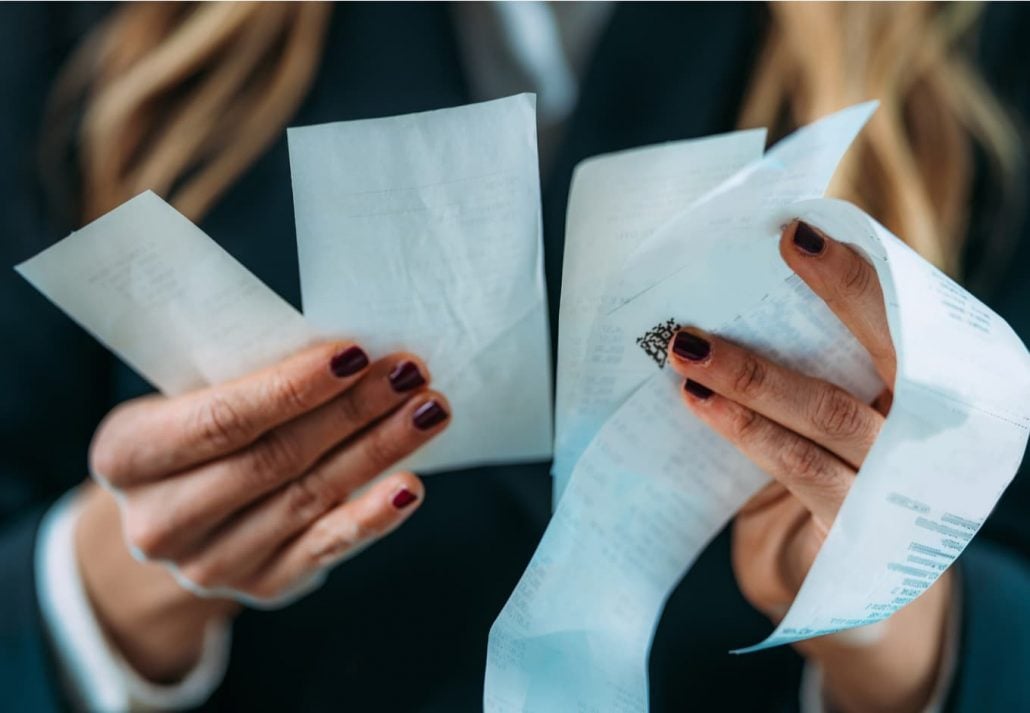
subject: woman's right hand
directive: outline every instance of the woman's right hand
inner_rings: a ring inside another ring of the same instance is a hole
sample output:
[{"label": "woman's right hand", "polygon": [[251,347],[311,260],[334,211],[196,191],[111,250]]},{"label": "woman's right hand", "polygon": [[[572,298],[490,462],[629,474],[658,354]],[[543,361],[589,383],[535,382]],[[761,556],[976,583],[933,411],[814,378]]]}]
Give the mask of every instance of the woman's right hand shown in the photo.
[{"label": "woman's right hand", "polygon": [[[191,588],[270,603],[302,588],[326,569],[396,528],[416,509],[424,494],[420,480],[408,471],[371,481],[443,430],[449,419],[449,406],[443,396],[427,389],[428,371],[414,355],[395,354],[370,364],[363,350],[349,343],[320,344],[265,370],[234,381],[173,398],[150,396],[127,402],[109,413],[94,437],[89,460],[93,475],[114,494],[123,528],[118,532],[111,497],[96,490],[85,495],[86,505],[76,533],[76,547],[85,585],[102,625],[136,669],[153,679],[171,678],[192,656],[166,651],[168,637],[153,632],[190,630],[186,620],[202,621],[234,611],[234,605],[200,598],[180,589],[171,593],[167,565]],[[109,551],[116,535],[123,551],[114,555]],[[194,635],[188,643],[195,655],[200,644]],[[137,554],[129,558],[125,542]]]}]

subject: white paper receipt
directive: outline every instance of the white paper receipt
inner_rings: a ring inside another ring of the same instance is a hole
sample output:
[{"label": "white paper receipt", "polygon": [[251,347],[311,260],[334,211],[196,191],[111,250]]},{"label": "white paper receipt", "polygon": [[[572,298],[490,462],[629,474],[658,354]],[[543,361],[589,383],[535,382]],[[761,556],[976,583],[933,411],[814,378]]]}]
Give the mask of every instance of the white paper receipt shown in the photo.
[{"label": "white paper receipt", "polygon": [[299,312],[272,291],[190,221],[156,195],[146,191],[15,268],[31,284],[164,393],[172,395],[235,378],[271,364],[314,342],[318,336]]},{"label": "white paper receipt", "polygon": [[[899,367],[890,413],[789,612],[768,638],[750,649],[769,647],[881,621],[925,591],[967,546],[1020,466],[1030,427],[1030,356],[1010,326],[856,207],[821,197],[838,162],[876,106],[867,104],[844,110],[795,133],[643,238],[628,258],[612,261],[593,255],[604,294],[564,292],[559,331],[581,335],[597,358],[581,370],[582,357],[559,354],[558,393],[564,395],[557,435],[556,480],[568,480],[554,516],[530,564],[490,632],[484,704],[489,712],[642,711],[648,707],[647,658],[664,602],[701,551],[768,477],[682,407],[677,375],[661,367],[665,344],[678,324],[690,324],[725,335],[798,370],[833,382],[868,400],[882,388],[866,354],[825,305],[785,265],[777,253],[781,226],[798,217],[858,249],[874,265],[883,290]],[[599,195],[596,183],[576,181],[570,205],[591,206]],[[569,244],[565,259],[582,260],[583,244]],[[594,159],[593,172],[605,161],[626,163],[625,156]],[[592,236],[570,229],[568,240],[589,241]],[[576,386],[592,371],[589,393]],[[722,145],[729,154],[735,143],[728,136]]]},{"label": "white paper receipt", "polygon": [[275,362],[322,337],[354,337],[375,358],[395,349],[411,350],[427,361],[435,386],[451,400],[453,420],[449,430],[403,465],[424,471],[524,460],[546,460],[552,453],[550,351],[543,272],[534,105],[532,94],[422,114],[295,129],[289,133],[305,316],[279,297],[194,225],[153,193],[143,193],[17,267],[27,280],[164,393],[176,394],[239,376]]},{"label": "white paper receipt", "polygon": [[436,386],[453,405],[452,423],[444,433],[413,456],[405,465],[422,471],[490,463],[548,459],[552,448],[550,352],[544,277],[534,97],[528,94],[441,111],[289,129],[289,136],[304,314],[323,333],[353,336],[376,353],[408,349],[426,360]]},{"label": "white paper receipt", "polygon": [[714,187],[762,155],[765,142],[765,130],[750,130],[697,140],[690,140],[623,152],[583,162],[576,169],[568,208],[558,343],[558,374],[555,408],[556,436],[554,459],[554,503],[558,501],[574,464],[606,417],[653,371],[653,365],[643,361],[630,362],[621,358],[623,349],[636,347],[622,339],[607,339],[603,345],[590,338],[594,315],[605,306],[605,277],[626,260],[655,230]]}]

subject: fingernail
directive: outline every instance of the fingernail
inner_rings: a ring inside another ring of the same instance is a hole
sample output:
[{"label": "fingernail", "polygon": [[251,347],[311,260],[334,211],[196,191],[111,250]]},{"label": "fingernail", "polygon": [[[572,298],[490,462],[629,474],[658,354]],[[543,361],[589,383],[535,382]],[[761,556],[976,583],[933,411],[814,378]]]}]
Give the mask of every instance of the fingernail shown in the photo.
[{"label": "fingernail", "polygon": [[712,396],[714,392],[707,387],[695,381],[687,379],[684,384],[684,388],[689,394],[701,400],[706,400]]},{"label": "fingernail", "polygon": [[680,331],[674,337],[672,348],[675,355],[683,359],[691,361],[701,361],[708,357],[712,348],[708,341],[698,336],[688,332]]},{"label": "fingernail", "polygon": [[804,253],[810,255],[817,255],[821,254],[825,246],[825,239],[809,225],[803,222],[799,221],[796,226],[793,238],[794,244]]},{"label": "fingernail", "polygon": [[399,510],[406,508],[417,500],[417,496],[406,488],[403,488],[395,494],[392,500],[392,503],[395,508]]},{"label": "fingernail", "polygon": [[413,415],[413,422],[416,427],[421,430],[427,430],[440,423],[448,418],[448,414],[437,401],[432,400],[423,404],[417,408]]},{"label": "fingernail", "polygon": [[417,388],[425,384],[426,382],[415,362],[406,361],[399,364],[389,373],[388,378],[390,384],[394,391],[399,392],[406,392]]},{"label": "fingernail", "polygon": [[350,376],[365,368],[369,363],[367,354],[358,346],[351,346],[333,357],[330,363],[330,368],[333,374],[341,378]]}]

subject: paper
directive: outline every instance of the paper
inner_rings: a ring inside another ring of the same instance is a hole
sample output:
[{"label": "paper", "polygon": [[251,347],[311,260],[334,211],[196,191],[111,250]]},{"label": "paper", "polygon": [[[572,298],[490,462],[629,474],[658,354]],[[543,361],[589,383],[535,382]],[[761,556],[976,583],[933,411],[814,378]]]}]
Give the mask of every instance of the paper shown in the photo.
[{"label": "paper", "polygon": [[855,207],[819,198],[845,150],[874,107],[861,104],[798,132],[648,237],[626,262],[595,278],[608,284],[601,309],[582,330],[626,372],[648,363],[651,371],[593,433],[572,435],[589,444],[575,463],[567,489],[529,567],[491,630],[484,701],[487,711],[646,710],[648,701],[647,657],[663,603],[700,551],[768,477],[691,415],[679,397],[681,380],[634,340],[666,324],[691,324],[723,334],[793,368],[834,382],[867,400],[881,388],[867,355],[822,302],[782,262],[777,252],[781,225],[798,216],[864,252],[875,267],[885,293],[891,333],[899,358],[892,410],[789,613],[759,649],[879,621],[923,592],[962,551],[1019,467],[1030,426],[1030,359],[1023,344],[1003,321]]},{"label": "paper", "polygon": [[182,215],[150,191],[136,197],[15,268],[42,293],[164,393],[172,395],[235,378],[278,361],[315,341],[318,335],[292,306],[284,301]]},{"label": "paper", "polygon": [[274,363],[321,337],[355,338],[374,358],[393,350],[411,350],[427,361],[434,383],[452,402],[452,423],[446,432],[399,466],[428,471],[479,464],[544,459],[551,453],[550,353],[543,272],[533,96],[523,95],[497,101],[414,115],[293,129],[289,132],[305,317],[281,299],[184,217],[151,192],[142,194],[17,267],[26,279],[164,393],[175,394],[233,378]]},{"label": "paper", "polygon": [[612,342],[600,349],[588,342],[594,315],[604,308],[605,278],[658,228],[704,194],[762,155],[766,131],[753,130],[626,151],[586,161],[576,168],[568,207],[558,340],[558,378],[555,404],[554,503],[558,502],[573,466],[605,418],[653,371],[649,363],[628,363],[607,350],[626,348],[622,341]]},{"label": "paper", "polygon": [[[414,351],[429,363],[435,386],[450,397],[453,423],[444,435],[398,466],[434,471],[489,462],[546,459],[551,451],[550,365],[542,254],[533,96],[524,96],[423,114],[290,130],[290,142],[306,320],[189,221],[151,192],[143,193],[16,268],[33,285],[165,394],[176,394],[234,378],[272,364],[327,335],[355,338],[375,357],[397,349]],[[190,582],[170,563],[166,563],[182,586],[202,596],[231,596],[251,606],[275,607],[287,604],[320,584],[324,573],[318,573],[275,600],[258,601],[231,590],[207,590]]]},{"label": "paper", "polygon": [[390,350],[410,350],[426,360],[436,387],[452,401],[452,422],[444,433],[413,456],[405,466],[422,471],[490,463],[547,459],[552,445],[549,339],[543,271],[534,97],[523,95],[452,109],[382,119],[345,122],[289,130],[289,137],[304,312],[320,332],[352,336],[377,355]]}]

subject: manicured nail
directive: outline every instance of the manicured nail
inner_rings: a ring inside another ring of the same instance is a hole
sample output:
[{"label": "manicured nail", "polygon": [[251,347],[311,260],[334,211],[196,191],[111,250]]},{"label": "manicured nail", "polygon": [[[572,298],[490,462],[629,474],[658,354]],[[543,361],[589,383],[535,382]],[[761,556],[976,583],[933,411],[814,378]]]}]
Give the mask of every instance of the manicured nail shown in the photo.
[{"label": "manicured nail", "polygon": [[365,368],[370,363],[367,355],[359,346],[352,346],[331,358],[330,367],[333,374],[341,378],[350,376]]},{"label": "manicured nail", "polygon": [[427,430],[442,422],[448,418],[448,414],[437,401],[432,400],[423,404],[417,408],[413,415],[413,422],[416,427],[421,430]]},{"label": "manicured nail", "polygon": [[794,234],[793,240],[798,249],[804,253],[810,255],[818,255],[822,253],[825,247],[825,240],[820,234],[807,224],[799,221],[796,226]]},{"label": "manicured nail", "polygon": [[403,488],[395,494],[392,500],[392,503],[395,508],[399,510],[406,508],[417,500],[417,496],[406,488]]},{"label": "manicured nail", "polygon": [[698,336],[688,332],[680,331],[674,337],[672,348],[675,355],[683,359],[691,361],[701,361],[705,359],[709,356],[711,349],[710,343],[706,340]]},{"label": "manicured nail", "polygon": [[426,382],[415,362],[406,361],[399,364],[389,373],[388,378],[390,384],[394,391],[399,392],[406,392],[417,388],[424,385]]},{"label": "manicured nail", "polygon": [[689,394],[701,400],[706,400],[712,396],[714,392],[707,387],[695,381],[687,379],[684,384],[684,388]]}]

